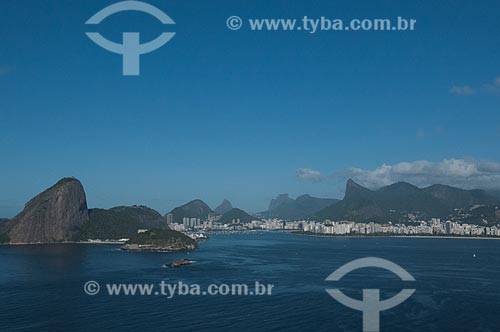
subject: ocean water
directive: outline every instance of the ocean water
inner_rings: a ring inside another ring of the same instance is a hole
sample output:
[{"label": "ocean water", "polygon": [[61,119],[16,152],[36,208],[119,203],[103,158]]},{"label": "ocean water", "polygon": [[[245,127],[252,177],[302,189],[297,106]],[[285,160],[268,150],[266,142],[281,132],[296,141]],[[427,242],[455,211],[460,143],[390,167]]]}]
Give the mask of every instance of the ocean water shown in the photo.
[{"label": "ocean water", "polygon": [[[500,331],[500,240],[407,238],[333,238],[309,237],[283,233],[215,234],[197,250],[188,253],[128,253],[119,250],[117,245],[60,245],[0,246],[0,331],[121,331],[225,331],[362,331],[362,313],[338,304],[324,289],[338,287],[351,297],[361,299],[364,287],[381,289],[382,298],[389,298],[403,288],[416,288],[414,295],[401,305],[380,314],[380,331],[423,331],[427,332]],[[111,296],[107,294],[105,283],[134,283],[157,284],[163,280],[168,283],[198,284],[203,287],[213,284],[253,283],[274,284],[271,296],[175,296],[169,299],[164,296]],[[368,256],[388,259],[400,265],[415,277],[416,283],[403,282],[392,273],[379,269],[368,268],[352,272],[335,284],[325,281],[329,274],[349,261]],[[165,263],[186,257],[195,261],[193,265],[175,269],[162,267]],[[89,279],[101,284],[101,292],[89,297],[82,288]]]}]

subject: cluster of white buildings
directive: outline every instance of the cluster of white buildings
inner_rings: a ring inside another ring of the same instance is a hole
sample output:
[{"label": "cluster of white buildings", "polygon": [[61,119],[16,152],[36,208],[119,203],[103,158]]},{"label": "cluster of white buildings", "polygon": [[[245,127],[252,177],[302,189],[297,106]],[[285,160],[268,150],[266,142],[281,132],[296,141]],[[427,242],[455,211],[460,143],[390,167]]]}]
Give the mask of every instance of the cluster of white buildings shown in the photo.
[{"label": "cluster of white buildings", "polygon": [[368,223],[361,223],[349,221],[330,221],[320,222],[307,220],[295,221],[284,221],[280,219],[271,219],[255,220],[248,223],[242,224],[236,221],[232,225],[218,223],[216,219],[211,218],[203,221],[198,218],[184,218],[182,224],[169,222],[169,227],[175,230],[183,232],[192,231],[227,231],[262,230],[275,231],[279,230],[300,231],[310,233],[330,235],[399,235],[403,236],[420,235],[451,236],[477,236],[500,237],[500,227],[496,226],[489,227],[470,224],[463,224],[451,221],[442,221],[438,218],[434,218],[429,221],[421,221],[415,222],[410,225],[386,223],[388,224]]},{"label": "cluster of white buildings", "polygon": [[338,222],[328,221],[321,223],[313,221],[304,222],[303,227],[303,231],[312,233],[332,235],[397,235],[408,236],[412,235],[473,236],[485,236],[500,237],[500,227],[495,226],[489,227],[470,224],[462,224],[450,221],[442,222],[440,219],[434,218],[429,221],[420,221],[410,225],[394,224],[359,223],[347,221],[342,221]]},{"label": "cluster of white buildings", "polygon": [[183,219],[183,223],[184,227],[190,228],[188,227],[195,228],[201,225],[201,219],[199,218],[190,218],[184,217]]}]

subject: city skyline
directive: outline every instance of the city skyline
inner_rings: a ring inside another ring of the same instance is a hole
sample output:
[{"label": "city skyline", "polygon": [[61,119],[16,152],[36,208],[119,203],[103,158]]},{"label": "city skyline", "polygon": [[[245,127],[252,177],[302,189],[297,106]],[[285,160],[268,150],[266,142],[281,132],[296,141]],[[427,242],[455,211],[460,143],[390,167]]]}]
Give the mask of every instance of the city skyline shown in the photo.
[{"label": "city skyline", "polygon": [[199,218],[184,218],[183,223],[169,223],[169,227],[177,231],[186,232],[191,235],[198,234],[193,232],[208,231],[206,232],[257,231],[299,231],[304,234],[308,234],[338,236],[435,236],[478,237],[484,238],[491,237],[495,237],[500,238],[500,227],[496,226],[483,226],[447,220],[443,221],[439,218],[431,218],[428,220],[420,220],[416,221],[411,225],[399,224],[395,224],[391,222],[382,223],[345,221],[334,221],[328,220],[324,222],[320,222],[312,220],[306,220],[286,221],[279,219],[269,219],[255,220],[245,223],[240,223],[239,219],[233,220],[233,225],[217,223],[217,219],[201,221]]}]

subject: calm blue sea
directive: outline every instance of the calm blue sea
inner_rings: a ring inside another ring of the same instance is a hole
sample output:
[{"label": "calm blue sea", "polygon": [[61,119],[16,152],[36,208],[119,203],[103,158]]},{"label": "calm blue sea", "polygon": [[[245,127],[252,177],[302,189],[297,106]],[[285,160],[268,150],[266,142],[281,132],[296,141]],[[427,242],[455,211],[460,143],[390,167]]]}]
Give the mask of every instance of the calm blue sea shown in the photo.
[{"label": "calm blue sea", "polygon": [[[325,292],[326,288],[340,287],[349,296],[361,298],[363,288],[380,288],[384,299],[390,297],[403,288],[416,288],[415,294],[403,304],[381,314],[381,331],[423,331],[427,332],[500,331],[500,240],[388,238],[332,238],[310,237],[281,233],[253,233],[247,234],[214,235],[197,250],[189,253],[129,253],[120,251],[116,245],[48,245],[0,247],[0,331],[86,331],[239,331],[362,331],[362,314],[338,303]],[[163,280],[169,283],[199,284],[205,286],[214,283],[253,283],[257,281],[274,285],[273,294],[269,296],[179,296],[169,299],[162,296],[108,296],[104,288],[106,283],[158,283]],[[336,284],[324,281],[328,275],[348,261],[369,256],[384,258],[399,264],[415,277],[416,283],[405,283],[387,271],[369,268],[352,272]],[[82,287],[89,279],[101,283],[101,292],[94,296],[86,295]],[[165,263],[186,257],[196,262],[192,265],[176,269],[162,267]]]}]

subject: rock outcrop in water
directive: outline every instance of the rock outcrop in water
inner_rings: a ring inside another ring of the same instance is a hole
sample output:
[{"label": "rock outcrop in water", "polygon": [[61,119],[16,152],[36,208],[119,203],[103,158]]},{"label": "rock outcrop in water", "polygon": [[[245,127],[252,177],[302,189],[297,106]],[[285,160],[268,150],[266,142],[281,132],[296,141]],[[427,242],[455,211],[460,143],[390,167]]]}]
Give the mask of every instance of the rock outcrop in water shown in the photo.
[{"label": "rock outcrop in water", "polygon": [[51,187],[30,200],[25,206],[24,210],[14,218],[8,221],[5,228],[10,243],[45,243],[70,241],[81,225],[89,219],[85,192],[81,182],[74,178],[64,178]]},{"label": "rock outcrop in water", "polygon": [[125,245],[121,247],[122,250],[133,251],[170,251],[191,250],[197,247],[196,241],[184,234],[170,229],[152,229],[145,232],[139,233],[133,236]]}]

